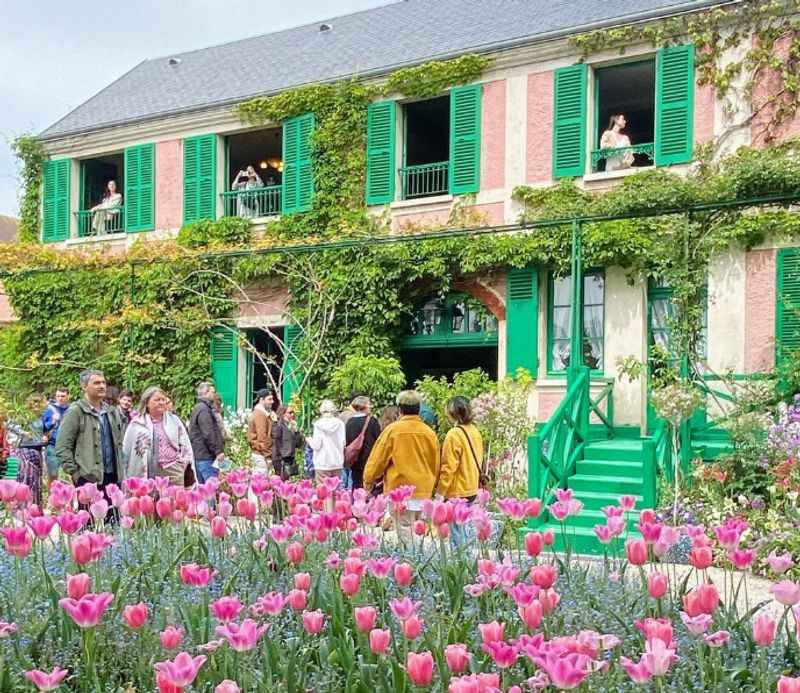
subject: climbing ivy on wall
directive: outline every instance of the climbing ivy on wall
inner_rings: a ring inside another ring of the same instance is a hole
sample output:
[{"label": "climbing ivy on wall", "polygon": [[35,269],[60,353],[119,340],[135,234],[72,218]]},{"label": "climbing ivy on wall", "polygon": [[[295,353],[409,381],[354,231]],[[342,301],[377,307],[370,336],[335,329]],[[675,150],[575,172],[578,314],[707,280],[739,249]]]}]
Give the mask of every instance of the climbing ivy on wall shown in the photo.
[{"label": "climbing ivy on wall", "polygon": [[47,158],[45,151],[39,139],[28,134],[15,138],[10,147],[20,163],[22,194],[20,201],[19,241],[25,243],[36,243],[40,236],[40,214],[41,192],[43,165]]}]

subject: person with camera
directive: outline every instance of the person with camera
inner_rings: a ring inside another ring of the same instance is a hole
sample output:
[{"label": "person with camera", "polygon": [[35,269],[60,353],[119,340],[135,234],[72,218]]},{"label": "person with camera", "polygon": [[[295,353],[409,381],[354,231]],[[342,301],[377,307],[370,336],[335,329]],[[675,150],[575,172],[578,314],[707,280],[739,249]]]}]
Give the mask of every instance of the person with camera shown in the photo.
[{"label": "person with camera", "polygon": [[[265,187],[262,180],[252,165],[248,165],[245,169],[239,171],[233,181],[231,188],[235,191],[243,191],[252,190]],[[258,193],[246,194],[248,193],[237,194],[237,216],[244,218],[254,218],[260,216],[259,202]]]}]

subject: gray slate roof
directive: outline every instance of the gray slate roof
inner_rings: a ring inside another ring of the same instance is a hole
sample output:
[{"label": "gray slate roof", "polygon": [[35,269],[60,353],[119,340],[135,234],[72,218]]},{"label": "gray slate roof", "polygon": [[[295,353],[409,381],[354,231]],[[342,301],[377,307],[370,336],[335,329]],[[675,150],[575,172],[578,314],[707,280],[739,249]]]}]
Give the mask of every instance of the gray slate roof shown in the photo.
[{"label": "gray slate roof", "polygon": [[[731,0],[402,0],[385,6],[264,35],[157,59],[145,60],[43,132],[46,139],[238,101],[257,95],[273,93],[307,83],[327,81],[352,75],[379,74],[401,66],[470,52],[489,51],[509,45],[530,43],[598,25],[612,25],[720,4]],[[331,26],[329,31],[319,32],[323,21]],[[168,58],[178,58],[178,64],[172,66]]]}]

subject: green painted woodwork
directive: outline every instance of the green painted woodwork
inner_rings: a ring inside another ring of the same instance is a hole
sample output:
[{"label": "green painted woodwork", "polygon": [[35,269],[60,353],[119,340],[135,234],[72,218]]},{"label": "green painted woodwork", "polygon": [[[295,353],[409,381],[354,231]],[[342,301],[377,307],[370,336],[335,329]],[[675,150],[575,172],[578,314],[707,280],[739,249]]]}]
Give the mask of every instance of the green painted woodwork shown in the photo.
[{"label": "green painted woodwork", "polygon": [[671,46],[659,49],[656,62],[656,87],[655,162],[657,166],[662,166],[692,161],[693,145],[694,98],[694,45],[687,45]]},{"label": "green painted woodwork", "polygon": [[450,96],[450,170],[449,181],[450,193],[454,195],[474,193],[479,192],[480,182],[481,98],[482,90],[480,83],[452,88]]},{"label": "green painted woodwork", "polygon": [[129,232],[150,231],[155,228],[154,214],[155,149],[153,143],[125,148],[125,189],[124,193],[125,211],[125,231]]},{"label": "green painted woodwork", "polygon": [[506,373],[512,377],[519,368],[524,368],[535,378],[538,372],[538,297],[539,293],[538,280],[538,269],[533,267],[510,269],[507,276],[506,357]]},{"label": "green painted woodwork", "polygon": [[46,243],[62,241],[68,239],[70,234],[70,197],[71,187],[70,183],[72,162],[69,158],[58,160],[49,160],[44,163],[43,170],[42,204],[43,208],[42,241]]},{"label": "green painted woodwork", "polygon": [[587,126],[587,66],[582,63],[555,70],[554,79],[553,178],[558,178],[583,176],[585,171],[586,136]]},{"label": "green painted woodwork", "polygon": [[314,113],[306,113],[287,120],[283,123],[283,175],[282,212],[286,214],[309,211],[312,204],[314,189],[314,177],[312,155],[312,138],[315,126]]},{"label": "green painted woodwork", "polygon": [[282,404],[287,405],[289,404],[294,394],[298,391],[301,379],[300,372],[300,364],[293,352],[299,345],[299,340],[301,336],[301,329],[295,325],[286,325],[284,332],[284,342],[286,346],[283,361],[282,388]]},{"label": "green painted woodwork", "polygon": [[392,203],[395,196],[395,165],[396,101],[385,100],[369,104],[367,115],[367,155],[366,200],[367,205]]},{"label": "green painted woodwork", "polygon": [[217,136],[213,134],[207,134],[184,139],[184,196],[183,221],[185,225],[203,219],[216,219],[217,145]]},{"label": "green painted woodwork", "polygon": [[781,364],[789,352],[800,349],[800,247],[779,249],[777,256],[777,279],[776,283],[777,291],[776,320],[776,361]]},{"label": "green painted woodwork", "polygon": [[223,327],[218,327],[213,330],[211,338],[210,351],[212,376],[217,390],[225,407],[236,409],[238,402],[238,334],[236,330]]},{"label": "green painted woodwork", "polygon": [[[476,309],[476,302],[463,294],[450,294],[434,309],[431,304],[436,301],[430,301],[415,313],[412,320],[415,326],[415,333],[406,335],[402,343],[402,350],[455,347],[489,347],[497,345],[498,340],[496,319],[492,315],[487,315],[483,309]],[[481,329],[474,329],[470,326],[475,324],[476,319]]]}]

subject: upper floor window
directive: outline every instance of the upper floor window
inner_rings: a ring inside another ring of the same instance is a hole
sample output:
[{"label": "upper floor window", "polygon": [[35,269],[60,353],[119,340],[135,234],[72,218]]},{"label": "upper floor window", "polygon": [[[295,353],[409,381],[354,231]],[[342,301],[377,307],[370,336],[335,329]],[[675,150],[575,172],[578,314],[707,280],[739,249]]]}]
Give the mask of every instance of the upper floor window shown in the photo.
[{"label": "upper floor window", "polygon": [[[555,178],[584,176],[588,171],[617,171],[653,163],[659,166],[691,162],[693,146],[694,45],[680,45],[658,49],[655,58],[592,69],[583,63],[557,69],[554,74],[554,111],[553,174]],[[595,86],[590,100],[590,82]]]},{"label": "upper floor window", "polygon": [[75,214],[77,222],[77,237],[96,236],[125,232],[124,188],[125,180],[124,153],[120,152],[84,160],[79,162],[80,183],[78,208]]},{"label": "upper floor window", "polygon": [[447,96],[404,104],[402,108],[404,132],[403,166],[400,171],[402,188],[402,199],[408,199],[445,194],[449,191],[450,96]]},{"label": "upper floor window", "polygon": [[282,155],[282,127],[230,135],[226,139],[226,152],[227,164],[226,171],[227,189],[222,193],[223,203],[223,212],[225,216],[237,216],[250,219],[280,214],[281,208],[281,195],[284,166]]}]

